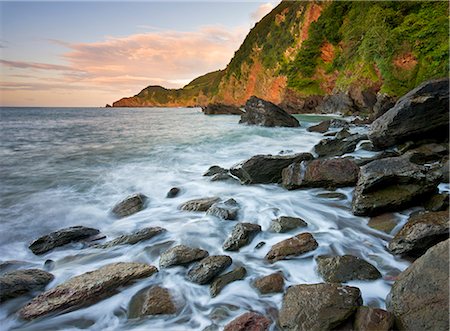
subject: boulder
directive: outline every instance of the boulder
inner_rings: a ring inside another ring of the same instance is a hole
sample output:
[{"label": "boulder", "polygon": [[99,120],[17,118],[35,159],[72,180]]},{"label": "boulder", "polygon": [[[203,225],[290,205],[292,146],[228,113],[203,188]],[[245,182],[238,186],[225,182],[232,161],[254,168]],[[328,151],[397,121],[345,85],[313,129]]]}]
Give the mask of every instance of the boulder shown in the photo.
[{"label": "boulder", "polygon": [[317,108],[319,112],[329,114],[351,114],[357,111],[357,108],[348,93],[338,92],[324,97],[323,101]]},{"label": "boulder", "polygon": [[449,216],[448,211],[442,211],[438,212],[425,212],[414,214],[410,217],[408,221],[393,238],[390,242],[388,248],[393,254],[400,255],[419,256],[423,254],[427,249],[441,241],[448,239],[449,235]]},{"label": "boulder", "polygon": [[247,273],[246,269],[243,267],[238,267],[231,271],[215,278],[212,282],[210,286],[210,293],[211,297],[216,297],[222,290],[225,287],[229,284],[235,281],[244,279]]},{"label": "boulder", "polygon": [[400,221],[399,217],[393,213],[386,213],[384,214],[378,215],[370,218],[368,224],[368,226],[372,228],[389,234],[395,227]]},{"label": "boulder", "polygon": [[355,185],[358,179],[359,167],[353,160],[349,159],[319,159],[308,162],[294,163],[283,170],[282,175],[282,185],[289,190],[307,187],[320,187],[333,188],[351,186]]},{"label": "boulder", "polygon": [[226,240],[223,245],[223,249],[227,251],[238,251],[242,247],[249,244],[256,234],[261,231],[261,226],[256,224],[248,223],[237,223],[233,229],[231,234]]},{"label": "boulder", "polygon": [[412,205],[421,199],[434,193],[437,189],[437,185],[439,182],[440,174],[431,171],[425,166],[418,165],[410,162],[408,158],[404,156],[392,157],[376,160],[360,167],[359,178],[353,196],[353,214],[362,216],[367,215],[371,216],[377,214],[390,211],[397,211]]},{"label": "boulder", "polygon": [[81,275],[74,277],[63,283],[37,296],[19,310],[18,314],[22,319],[31,320],[51,313],[55,313],[73,310],[93,304],[104,298],[114,295],[117,289],[137,279],[148,277],[158,271],[156,267],[140,263],[124,262],[119,262],[106,265],[97,270],[85,273]]},{"label": "boulder", "polygon": [[172,198],[177,197],[181,190],[180,189],[180,188],[174,187],[170,189],[166,196],[166,198]]},{"label": "boulder", "polygon": [[365,306],[362,306],[357,309],[353,326],[355,331],[392,331],[394,324],[394,318],[393,314],[382,309],[378,308],[374,308]]},{"label": "boulder", "polygon": [[401,330],[448,330],[449,324],[449,239],[436,245],[431,248],[404,271],[400,274],[391,289],[390,293],[387,298],[387,309],[394,314],[397,328]]},{"label": "boulder", "polygon": [[196,263],[187,273],[187,279],[190,281],[201,285],[209,283],[212,279],[223,271],[231,265],[232,261],[231,257],[224,255],[218,255],[214,256],[209,256]]},{"label": "boulder", "polygon": [[310,132],[314,132],[323,133],[327,132],[330,127],[331,121],[332,120],[327,120],[319,123],[319,124],[308,127],[307,131]]},{"label": "boulder", "polygon": [[447,210],[449,206],[449,194],[447,193],[441,193],[433,195],[429,198],[430,199],[425,200],[423,205],[426,210],[429,211],[440,211]]},{"label": "boulder", "polygon": [[239,123],[242,123],[250,125],[256,125],[270,127],[299,127],[300,124],[296,118],[289,114],[279,107],[272,103],[256,97],[252,96],[246,103],[245,108],[245,113],[242,114]]},{"label": "boulder", "polygon": [[270,230],[274,232],[281,233],[287,232],[291,230],[295,229],[299,227],[305,227],[308,225],[307,224],[304,220],[300,218],[284,216],[281,216],[271,222]]},{"label": "boulder", "polygon": [[282,170],[291,164],[313,159],[313,156],[309,153],[299,153],[301,154],[287,155],[279,155],[275,156],[271,155],[257,155],[247,160],[233,166],[230,170],[231,174],[237,177],[244,184],[258,184],[277,183],[281,181],[282,175]]},{"label": "boulder", "polygon": [[64,228],[41,237],[37,239],[30,244],[29,248],[34,254],[38,255],[43,254],[57,247],[65,245],[74,242],[80,241],[96,235],[100,233],[100,231],[96,229],[82,226],[73,226],[75,227]]},{"label": "boulder", "polygon": [[261,294],[282,293],[284,290],[284,280],[283,275],[281,272],[277,272],[257,279],[253,282],[254,287],[256,287]]},{"label": "boulder", "polygon": [[282,305],[279,315],[279,324],[282,330],[313,331],[330,330],[340,325],[353,315],[362,303],[360,290],[356,287],[344,286],[337,284],[329,284],[321,283],[319,284],[309,284],[290,286],[286,291],[283,298]]},{"label": "boulder", "polygon": [[164,315],[175,314],[177,310],[175,305],[171,297],[170,292],[168,289],[158,286],[151,286],[153,287],[146,288],[140,291],[134,295],[130,302],[128,312],[128,318],[141,318],[150,315]]},{"label": "boulder", "polygon": [[102,248],[108,248],[113,247],[119,245],[133,245],[139,242],[151,239],[155,236],[160,234],[166,231],[166,230],[160,227],[148,227],[150,228],[145,228],[128,235],[123,235],[105,243],[96,245],[93,247]]},{"label": "boulder", "polygon": [[229,105],[220,103],[215,103],[211,104],[206,105],[208,106],[202,107],[202,112],[206,115],[239,115],[243,114],[243,111],[238,107],[233,105]]},{"label": "boulder", "polygon": [[[343,128],[334,135],[335,138],[339,140],[342,140],[351,136],[353,135],[346,129],[348,128]],[[366,136],[361,136],[364,137]]]},{"label": "boulder", "polygon": [[425,82],[402,97],[397,102],[391,109],[372,123],[369,133],[369,138],[377,148],[386,148],[410,140],[414,141],[433,138],[440,141],[448,140],[449,134],[449,78],[444,78]]},{"label": "boulder", "polygon": [[185,266],[195,261],[201,260],[209,255],[208,251],[197,248],[194,248],[183,245],[179,245],[169,249],[163,253],[161,255],[159,264],[161,268],[166,268],[179,265]]},{"label": "boulder", "polygon": [[267,254],[265,258],[267,260],[271,263],[281,260],[286,259],[287,257],[300,255],[316,249],[318,246],[318,244],[314,238],[310,233],[303,233],[282,241],[272,246],[270,250]]},{"label": "boulder", "polygon": [[138,212],[145,208],[145,204],[148,199],[144,194],[138,193],[129,196],[115,205],[112,210],[112,212],[116,217],[121,218],[129,216]]},{"label": "boulder", "polygon": [[213,176],[217,174],[221,174],[228,173],[228,170],[216,165],[212,165],[203,175],[204,176]]},{"label": "boulder", "polygon": [[267,331],[271,323],[269,319],[264,316],[254,312],[248,312],[242,315],[241,315],[226,325],[223,330],[226,331]]},{"label": "boulder", "polygon": [[318,267],[318,272],[326,282],[335,283],[340,283],[352,280],[373,280],[381,278],[381,273],[371,264],[355,256],[349,255],[344,255],[342,256],[318,256],[316,260]]},{"label": "boulder", "polygon": [[4,302],[4,301],[35,291],[44,289],[48,283],[49,283],[54,279],[53,275],[45,271],[38,269],[24,269],[8,272],[0,276],[0,302]]},{"label": "boulder", "polygon": [[207,214],[215,216],[225,220],[236,220],[238,215],[238,212],[240,208],[238,203],[233,199],[229,199],[224,202],[217,202],[212,205],[207,211]]},{"label": "boulder", "polygon": [[337,134],[335,139],[330,138],[324,139],[314,146],[315,153],[320,157],[324,157],[341,156],[345,154],[353,152],[356,148],[359,141],[366,140],[367,136],[363,134],[354,134],[346,137]]},{"label": "boulder", "polygon": [[190,200],[184,203],[179,206],[179,209],[187,211],[196,211],[205,212],[215,203],[221,200],[217,197],[208,197],[206,198],[196,199]]},{"label": "boulder", "polygon": [[385,93],[379,93],[381,92],[377,93],[377,99],[375,104],[374,104],[372,113],[369,118],[373,121],[385,114],[386,112],[394,106],[396,101],[394,96],[389,96],[389,95]]},{"label": "boulder", "polygon": [[439,171],[441,174],[441,181],[444,183],[448,183],[450,182],[449,177],[450,173],[449,166],[449,159],[446,159],[443,163],[442,161],[441,169],[440,167]]}]

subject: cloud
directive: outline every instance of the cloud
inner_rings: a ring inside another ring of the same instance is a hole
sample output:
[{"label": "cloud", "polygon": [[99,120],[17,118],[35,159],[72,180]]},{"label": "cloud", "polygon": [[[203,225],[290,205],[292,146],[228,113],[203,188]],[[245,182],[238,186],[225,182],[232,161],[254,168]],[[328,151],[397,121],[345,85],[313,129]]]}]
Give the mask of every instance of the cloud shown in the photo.
[{"label": "cloud", "polygon": [[31,68],[32,69],[49,70],[70,71],[76,71],[78,70],[68,66],[51,64],[33,62],[15,61],[0,60],[0,64],[4,65],[5,67],[14,68],[27,69]]},{"label": "cloud", "polygon": [[271,11],[274,7],[273,3],[269,2],[262,4],[258,7],[256,11],[255,11],[250,15],[252,20],[255,22],[259,21],[260,20]]}]

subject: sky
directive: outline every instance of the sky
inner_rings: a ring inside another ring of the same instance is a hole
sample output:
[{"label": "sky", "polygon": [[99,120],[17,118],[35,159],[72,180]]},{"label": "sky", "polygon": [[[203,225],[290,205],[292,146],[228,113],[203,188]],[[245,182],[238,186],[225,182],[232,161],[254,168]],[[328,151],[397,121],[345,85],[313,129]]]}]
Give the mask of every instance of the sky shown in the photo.
[{"label": "sky", "polygon": [[265,15],[278,4],[281,0],[255,1],[244,2],[232,1],[221,2],[217,1],[75,1],[0,1],[0,106],[83,107],[104,106],[123,97],[135,95],[148,85],[159,85],[169,88],[180,88],[193,79],[208,72],[225,68],[251,28]]}]

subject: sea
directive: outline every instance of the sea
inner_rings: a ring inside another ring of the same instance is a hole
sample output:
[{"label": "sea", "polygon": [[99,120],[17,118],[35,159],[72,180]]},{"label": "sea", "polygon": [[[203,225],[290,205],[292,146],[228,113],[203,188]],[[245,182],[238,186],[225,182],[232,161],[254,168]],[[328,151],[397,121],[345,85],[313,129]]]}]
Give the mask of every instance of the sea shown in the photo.
[{"label": "sea", "polygon": [[[313,151],[313,146],[323,138],[323,134],[306,131],[308,127],[330,116],[319,115],[295,115],[301,123],[301,128],[269,128],[239,124],[239,116],[229,115],[204,116],[199,108],[0,108],[0,260],[3,272],[15,268],[41,268],[49,271],[56,277],[46,288],[51,288],[75,276],[114,262],[142,262],[158,266],[160,253],[177,244],[203,248],[213,255],[227,254],[233,258],[233,267],[244,266],[247,270],[247,277],[225,287],[217,297],[211,299],[208,286],[191,283],[186,278],[186,269],[182,267],[162,269],[155,275],[119,289],[116,294],[89,307],[28,322],[18,319],[16,311],[33,297],[25,296],[8,301],[0,306],[0,323],[2,330],[186,330],[218,329],[246,311],[260,312],[275,321],[282,302],[282,294],[260,295],[251,284],[256,278],[280,271],[284,274],[286,285],[322,283],[314,257],[329,254],[335,255],[352,254],[367,260],[381,271],[383,278],[373,281],[351,281],[346,284],[360,288],[365,305],[385,308],[387,296],[396,276],[409,265],[410,261],[391,255],[386,248],[388,242],[406,221],[410,210],[395,214],[398,223],[388,234],[368,226],[369,217],[355,217],[351,211],[352,188],[342,188],[332,191],[322,188],[287,191],[278,184],[242,185],[236,181],[212,181],[202,174],[213,164],[228,168],[257,154],[288,154]],[[159,226],[167,229],[167,233],[134,245],[125,245],[105,250],[95,249],[80,242],[64,246],[37,257],[27,247],[34,239],[59,229],[77,225],[97,228],[110,239],[150,226]],[[177,207],[186,200],[211,196],[234,199],[241,205],[238,221],[260,224],[263,231],[238,252],[224,252],[221,246],[237,222],[225,221],[204,213],[180,211]],[[180,311],[176,315],[131,319],[127,317],[128,306],[134,294],[151,285],[159,285],[169,289]],[[317,249],[301,256],[270,264],[263,260],[272,245],[303,231],[311,232],[319,244]],[[110,213],[114,204],[137,191],[149,197],[147,206],[143,211],[118,220]],[[286,233],[273,233],[269,231],[271,220],[280,216],[300,217],[308,223],[307,228]],[[172,200],[165,197],[171,187],[180,187],[181,193]],[[375,154],[358,148],[352,155],[364,158]],[[342,193],[338,198],[323,197],[328,192]],[[254,248],[261,241],[266,243],[261,249]],[[350,128],[355,133],[365,128]]]}]

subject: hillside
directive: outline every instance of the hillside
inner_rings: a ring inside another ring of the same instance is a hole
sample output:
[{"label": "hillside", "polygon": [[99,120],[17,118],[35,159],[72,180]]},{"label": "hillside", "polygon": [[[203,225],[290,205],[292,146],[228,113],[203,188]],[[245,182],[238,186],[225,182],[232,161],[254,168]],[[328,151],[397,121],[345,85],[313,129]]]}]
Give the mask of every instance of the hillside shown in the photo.
[{"label": "hillside", "polygon": [[297,1],[286,1],[281,3],[258,23],[250,32],[226,68],[197,78],[182,89],[170,90],[150,85],[134,97],[121,99],[112,105],[117,106],[185,106],[204,105],[210,102],[221,102],[240,106],[253,94],[281,105],[292,112],[327,112],[330,108],[327,103],[346,105],[342,111],[370,112],[378,91],[393,96],[400,96],[426,79],[448,76],[448,47],[449,11],[448,2],[403,2],[391,1],[387,2]]}]

